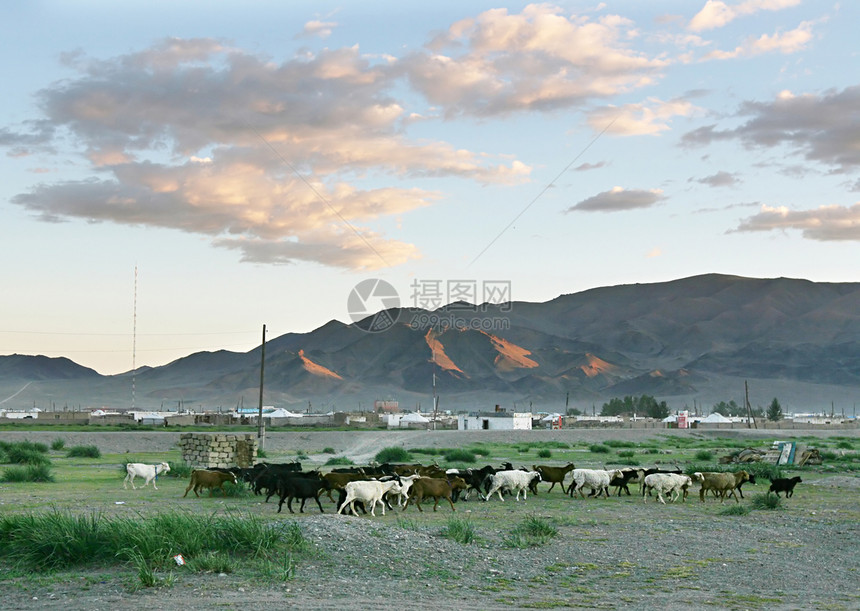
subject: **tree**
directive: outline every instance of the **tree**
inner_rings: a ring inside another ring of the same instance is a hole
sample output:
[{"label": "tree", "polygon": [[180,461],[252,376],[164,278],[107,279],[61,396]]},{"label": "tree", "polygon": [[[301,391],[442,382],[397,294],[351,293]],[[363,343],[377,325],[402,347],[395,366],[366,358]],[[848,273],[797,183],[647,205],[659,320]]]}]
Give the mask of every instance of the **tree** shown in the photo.
[{"label": "tree", "polygon": [[781,406],[777,398],[774,398],[769,406],[767,410],[767,419],[770,421],[777,422],[783,419],[784,416],[782,410]]},{"label": "tree", "polygon": [[732,400],[727,403],[725,401],[721,401],[713,406],[712,411],[727,417],[734,416],[746,416],[745,410],[742,410],[740,406],[733,400]]},{"label": "tree", "polygon": [[647,395],[643,395],[639,397],[625,396],[623,399],[615,398],[604,404],[601,411],[601,415],[608,416],[614,416],[625,415],[632,416],[633,414],[642,415],[652,418],[662,419],[668,416],[669,411],[666,402],[664,401],[658,403],[654,397]]}]

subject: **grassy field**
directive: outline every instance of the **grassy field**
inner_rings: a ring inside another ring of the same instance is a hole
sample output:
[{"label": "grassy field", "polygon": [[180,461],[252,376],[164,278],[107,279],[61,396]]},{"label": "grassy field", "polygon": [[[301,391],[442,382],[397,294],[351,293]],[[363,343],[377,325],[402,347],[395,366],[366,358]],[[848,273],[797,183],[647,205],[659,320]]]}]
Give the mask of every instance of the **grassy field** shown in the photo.
[{"label": "grassy field", "polygon": [[[60,431],[44,451],[52,482],[6,482],[8,473],[20,465],[0,464],[0,583],[25,592],[46,580],[66,581],[70,576],[50,563],[36,563],[17,548],[20,530],[34,520],[51,522],[62,534],[47,538],[81,540],[80,563],[70,567],[90,575],[106,572],[123,582],[127,590],[171,585],[174,554],[185,553],[193,564],[182,568],[204,574],[223,572],[273,583],[290,582],[301,567],[325,564],[306,542],[321,517],[315,504],[307,504],[305,514],[276,513],[277,501],[266,502],[239,487],[228,495],[184,496],[186,481],[179,451],[107,453],[95,457],[75,456]],[[542,560],[544,574],[583,575],[598,571],[586,594],[595,593],[607,569],[618,575],[633,574],[648,561],[632,554],[606,564],[603,559],[573,561],[557,548],[559,541],[574,542],[583,549],[606,547],[619,524],[646,524],[657,532],[668,534],[681,525],[714,524],[723,529],[740,522],[756,533],[781,532],[788,518],[799,521],[808,532],[859,524],[860,438],[836,435],[797,440],[820,449],[824,465],[783,468],[781,476],[801,475],[803,480],[792,499],[784,499],[772,510],[763,503],[768,481],[744,485],[745,500],[699,502],[696,488],[686,503],[662,505],[636,495],[599,499],[571,499],[556,488],[548,495],[546,483],[524,503],[474,500],[458,503],[455,515],[446,503],[437,511],[398,510],[376,518],[360,519],[399,532],[416,533],[476,549],[507,550],[547,548],[549,556]],[[683,470],[726,470],[718,458],[751,446],[764,450],[771,442],[728,438],[685,438],[654,433],[639,441],[606,438],[599,442],[524,441],[513,443],[470,443],[458,448],[406,447],[412,461],[462,468],[510,461],[515,467],[573,462],[579,467],[678,466]],[[713,555],[685,554],[642,577],[662,583],[699,577],[714,567],[738,561],[730,553],[715,551]],[[166,459],[174,467],[171,473],[157,479],[157,488],[123,489],[125,462],[156,463]],[[232,531],[241,526],[260,537],[271,528],[285,535],[254,547],[217,544],[219,523],[226,521]],[[322,466],[338,454],[323,445],[315,450],[268,452],[266,460],[274,463],[302,459],[307,468]],[[774,553],[764,534],[738,541],[739,553],[770,558]],[[501,577],[471,588],[504,602],[510,585]],[[174,537],[167,543],[152,533],[135,531],[137,523],[156,520],[173,529]],[[116,539],[115,530],[140,543],[132,547],[150,551],[136,556],[128,545],[108,552],[105,542],[92,534]],[[430,562],[422,569],[428,578],[461,583],[454,573]],[[189,543],[198,523],[212,524],[216,534],[207,544]],[[769,608],[774,605],[749,593],[740,595],[734,608]],[[790,536],[774,535],[774,546],[798,545]],[[62,551],[46,543],[34,553],[49,557]],[[848,597],[846,605],[835,604],[832,608],[849,608],[859,600]],[[323,500],[326,515],[335,511],[333,503]],[[773,469],[764,465],[744,465],[752,469]],[[586,586],[569,581],[569,589]],[[389,529],[376,537],[391,537]]]}]

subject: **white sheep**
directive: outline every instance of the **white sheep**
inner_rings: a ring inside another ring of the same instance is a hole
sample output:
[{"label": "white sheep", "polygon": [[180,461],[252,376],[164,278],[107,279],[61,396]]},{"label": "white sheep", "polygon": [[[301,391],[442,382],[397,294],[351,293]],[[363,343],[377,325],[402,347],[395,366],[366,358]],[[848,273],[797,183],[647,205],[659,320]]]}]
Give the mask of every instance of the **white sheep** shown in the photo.
[{"label": "white sheep", "polygon": [[363,502],[366,508],[369,503],[370,505],[371,515],[375,516],[374,508],[377,503],[382,503],[382,515],[385,515],[385,505],[382,499],[389,492],[399,492],[401,487],[398,481],[394,480],[384,482],[372,480],[370,481],[360,481],[348,482],[345,486],[346,497],[338,512],[340,515],[348,504],[352,514],[358,516],[353,503],[357,501]]},{"label": "white sheep", "polygon": [[608,490],[611,480],[616,477],[622,477],[622,471],[617,469],[613,470],[573,469],[573,484],[569,487],[568,492],[571,497],[578,491],[583,499],[585,495],[582,489],[586,487],[597,492],[597,496],[604,494],[609,498],[609,492]]},{"label": "white sheep", "polygon": [[534,480],[541,481],[541,475],[536,471],[507,470],[505,471],[499,471],[490,476],[491,485],[487,494],[484,499],[486,501],[496,492],[501,500],[504,500],[502,496],[502,490],[506,490],[512,492],[516,491],[516,500],[519,500],[521,490],[523,494],[523,500],[527,500],[527,490],[530,483]]},{"label": "white sheep", "polygon": [[653,491],[657,492],[658,500],[665,505],[664,495],[670,498],[671,502],[675,502],[679,496],[683,496],[683,501],[686,501],[687,491],[692,484],[692,480],[690,476],[672,473],[654,473],[646,476],[644,480],[645,493],[642,501],[647,502],[647,492]]}]

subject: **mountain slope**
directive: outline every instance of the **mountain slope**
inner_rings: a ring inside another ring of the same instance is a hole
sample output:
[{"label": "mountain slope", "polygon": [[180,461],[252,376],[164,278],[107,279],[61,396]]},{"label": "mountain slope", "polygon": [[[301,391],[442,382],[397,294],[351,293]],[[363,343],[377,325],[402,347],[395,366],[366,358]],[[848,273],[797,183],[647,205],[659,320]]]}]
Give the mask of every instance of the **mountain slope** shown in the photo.
[{"label": "mountain slope", "polygon": [[[567,398],[592,403],[624,395],[650,394],[673,403],[736,401],[746,379],[766,403],[779,391],[783,404],[856,400],[860,386],[860,283],[820,283],[782,278],[760,279],[710,274],[667,282],[606,287],[561,296],[544,303],[517,302],[476,307],[458,303],[434,312],[404,308],[386,313],[397,323],[383,332],[367,332],[368,320],[351,326],[334,320],[309,333],[290,333],[267,340],[264,389],[269,403],[353,407],[381,398],[399,398],[404,406],[427,405],[434,390],[444,397],[449,409],[529,403],[554,407]],[[234,405],[243,399],[256,400],[260,379],[260,347],[246,353],[219,352],[194,354],[161,367],[139,369],[135,374],[138,395],[153,403],[190,399],[205,405]],[[130,374],[103,377],[66,359],[14,355],[0,358],[0,390],[5,398],[30,383],[14,400],[33,405],[48,396],[90,405],[127,402]],[[427,326],[428,322],[454,320],[457,327]]]}]

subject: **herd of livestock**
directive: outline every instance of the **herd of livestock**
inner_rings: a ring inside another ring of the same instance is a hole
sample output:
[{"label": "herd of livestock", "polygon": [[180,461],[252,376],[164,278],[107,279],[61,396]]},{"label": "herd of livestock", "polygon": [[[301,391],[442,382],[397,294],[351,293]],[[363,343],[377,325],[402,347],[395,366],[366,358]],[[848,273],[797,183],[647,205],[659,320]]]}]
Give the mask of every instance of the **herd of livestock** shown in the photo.
[{"label": "herd of livestock", "polygon": [[[225,484],[245,482],[256,495],[265,495],[266,502],[275,495],[279,498],[278,513],[285,503],[292,514],[292,500],[301,500],[299,511],[303,513],[306,500],[312,499],[324,512],[320,497],[325,495],[336,504],[338,513],[349,512],[358,516],[356,508],[375,516],[376,505],[381,505],[382,513],[396,505],[405,509],[412,503],[422,512],[421,502],[432,500],[435,512],[440,501],[447,501],[454,512],[457,500],[467,501],[473,492],[486,502],[495,496],[504,501],[503,494],[510,494],[517,500],[526,499],[529,492],[537,495],[539,482],[550,483],[549,492],[559,483],[563,493],[586,498],[586,488],[590,496],[610,496],[610,487],[619,495],[623,492],[630,496],[629,484],[638,484],[644,502],[654,494],[659,502],[686,500],[693,483],[698,483],[700,500],[711,494],[722,502],[727,498],[743,498],[742,487],[745,482],[755,483],[755,475],[743,470],[732,472],[695,472],[690,475],[674,470],[628,468],[618,469],[577,469],[573,463],[562,466],[535,465],[531,468],[516,469],[508,462],[497,468],[490,465],[481,468],[443,469],[437,465],[405,464],[384,464],[375,466],[338,468],[324,474],[318,470],[303,471],[300,462],[287,463],[259,463],[250,468],[198,469],[192,471],[184,496],[191,491],[198,497],[201,490],[209,489],[211,496],[217,488],[223,493]],[[170,471],[169,463],[155,465],[127,463],[124,487],[141,476],[145,486],[152,482],[154,488],[158,476]],[[801,477],[772,479],[768,494],[784,492],[789,498]]]}]

